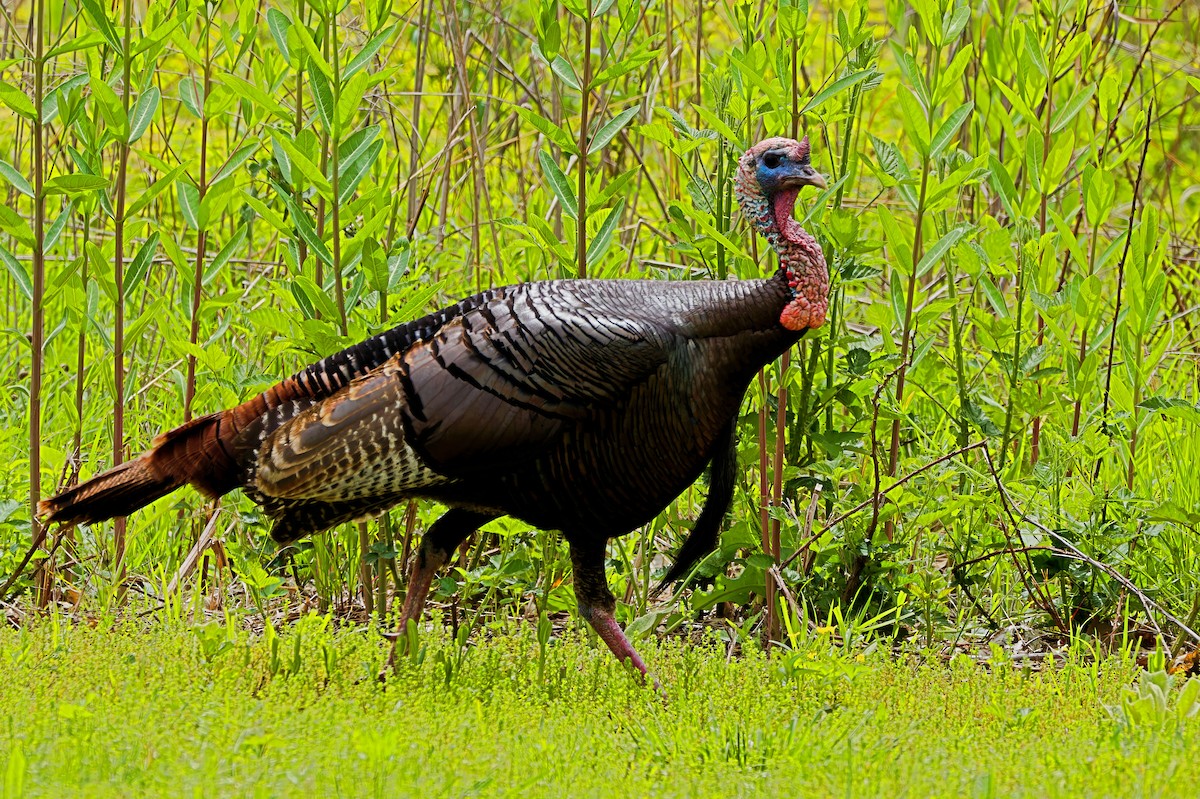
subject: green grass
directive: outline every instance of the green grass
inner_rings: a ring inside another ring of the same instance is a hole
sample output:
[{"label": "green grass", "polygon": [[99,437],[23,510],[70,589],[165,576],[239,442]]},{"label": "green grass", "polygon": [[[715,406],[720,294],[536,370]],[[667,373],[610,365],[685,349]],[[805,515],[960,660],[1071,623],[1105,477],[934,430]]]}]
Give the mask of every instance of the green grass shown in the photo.
[{"label": "green grass", "polygon": [[0,635],[0,761],[7,799],[20,796],[687,796],[1191,796],[1200,774],[1200,722],[1161,710],[1133,723],[1113,712],[1137,671],[1129,661],[1070,657],[1061,666],[1027,669],[1002,664],[987,668],[961,655],[949,665],[912,656],[845,654],[819,635],[799,650],[768,656],[752,649],[730,662],[722,645],[647,641],[641,645],[664,685],[665,699],[638,684],[605,653],[572,632],[549,642],[542,679],[533,628],[458,648],[434,626],[419,663],[407,659],[385,688],[371,679],[385,652],[384,640],[365,630],[335,631],[314,615],[277,637],[168,623],[67,626],[54,618]]}]

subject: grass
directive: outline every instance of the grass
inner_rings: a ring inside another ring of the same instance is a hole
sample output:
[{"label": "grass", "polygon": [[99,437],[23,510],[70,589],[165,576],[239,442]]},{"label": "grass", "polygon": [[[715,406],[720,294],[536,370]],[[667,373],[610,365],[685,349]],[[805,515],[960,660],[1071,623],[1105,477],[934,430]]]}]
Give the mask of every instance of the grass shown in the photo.
[{"label": "grass", "polygon": [[[0,632],[0,773],[6,795],[699,795],[1066,796],[1194,793],[1196,724],[1189,693],[1170,700],[1127,659],[1097,661],[1091,652],[1121,630],[1180,654],[1196,645],[1200,602],[1200,360],[1197,356],[1200,80],[1195,69],[1200,20],[1188,3],[1160,2],[1129,8],[1055,0],[973,6],[962,0],[743,3],[726,0],[344,3],[298,0],[151,3],[29,0],[0,22],[0,319],[0,486],[0,583],[19,575],[0,607],[28,622]],[[38,499],[136,454],[160,431],[243,400],[322,355],[492,285],[555,277],[691,279],[759,276],[775,269],[765,247],[737,216],[729,177],[744,146],[773,134],[808,135],[830,192],[804,196],[802,218],[829,256],[833,285],[829,324],[754,382],[738,421],[740,478],[720,547],[666,604],[646,590],[686,534],[707,491],[701,480],[649,526],[611,545],[608,565],[620,615],[668,691],[664,705],[577,632],[562,633],[544,648],[523,620],[531,609],[560,620],[576,605],[563,539],[508,519],[491,523],[435,585],[433,600],[456,613],[455,636],[434,619],[424,653],[382,691],[373,680],[385,643],[349,621],[394,609],[408,555],[441,509],[402,506],[361,527],[344,526],[280,554],[252,503],[235,493],[216,507],[184,490],[120,523],[51,531],[27,570],[18,566],[42,531],[30,514]],[[861,652],[775,626],[773,568],[810,618],[926,646],[930,654]],[[986,669],[954,651],[1001,641],[1010,649],[1077,647],[1053,668],[1022,670],[999,648]],[[329,614],[250,636],[237,614],[272,614],[299,595]],[[232,623],[189,628],[180,620],[192,597],[228,608]],[[730,662],[708,626],[719,614],[746,648]],[[766,655],[754,643],[772,636],[791,644]],[[1159,609],[1151,613],[1118,577],[1132,581]],[[165,610],[122,624],[145,602]],[[1101,566],[1067,557],[1066,539]]]},{"label": "grass", "polygon": [[0,636],[0,760],[7,799],[42,796],[609,796],[1191,796],[1200,773],[1200,722],[1165,709],[1136,721],[1118,708],[1137,670],[1130,660],[1068,655],[1060,668],[1019,668],[1004,660],[985,666],[961,655],[950,662],[872,652],[847,653],[820,634],[794,650],[768,656],[753,648],[730,661],[720,642],[647,641],[644,651],[664,684],[665,700],[635,682],[606,653],[570,630],[549,642],[541,679],[537,643],[532,627],[460,648],[436,632],[384,688],[371,679],[384,655],[385,641],[366,629],[333,630],[327,618],[313,615],[282,633],[248,634],[233,626],[132,622],[72,626],[57,616]]}]

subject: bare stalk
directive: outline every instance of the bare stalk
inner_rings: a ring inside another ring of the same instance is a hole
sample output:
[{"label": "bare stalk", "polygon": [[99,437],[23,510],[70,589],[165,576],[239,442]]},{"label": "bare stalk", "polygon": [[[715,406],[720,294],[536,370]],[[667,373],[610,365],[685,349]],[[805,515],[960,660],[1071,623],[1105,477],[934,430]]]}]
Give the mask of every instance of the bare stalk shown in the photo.
[{"label": "bare stalk", "polygon": [[[197,234],[196,255],[194,266],[189,342],[193,345],[198,344],[200,311],[202,300],[203,280],[207,238],[207,224],[200,224]],[[201,114],[200,164],[197,185],[199,201],[202,205],[207,192],[207,161],[209,126],[210,119],[201,103]],[[187,357],[187,370],[184,403],[184,422],[192,419],[192,408],[195,392],[196,357],[190,352]],[[205,60],[203,82],[203,96],[206,101],[211,89],[211,49],[209,38],[211,19],[206,16],[204,27]]]},{"label": "bare stalk", "polygon": [[579,156],[577,166],[578,179],[577,200],[578,205],[576,254],[578,274],[579,278],[587,278],[587,261],[586,256],[588,247],[587,230],[587,190],[589,106],[591,89],[592,10],[592,0],[587,0],[585,12],[584,25],[583,73],[581,84],[581,113],[578,140]]},{"label": "bare stalk", "polygon": [[[116,187],[114,246],[115,317],[113,343],[114,387],[113,418],[113,466],[119,465],[124,459],[124,281],[126,182],[130,147],[127,134],[118,146],[118,166]],[[132,57],[131,35],[133,23],[132,0],[124,0],[123,24],[124,28],[122,76],[122,104],[125,118],[129,119]],[[123,586],[125,573],[126,521],[123,516],[114,520],[114,581]]]},{"label": "bare stalk", "polygon": [[[36,541],[43,537],[37,517],[37,506],[40,499],[41,459],[41,396],[43,368],[45,267],[44,263],[45,221],[45,149],[43,115],[44,75],[45,68],[44,39],[45,0],[35,0],[33,9],[36,20],[34,35],[34,100],[35,117],[33,124],[34,196],[34,235],[32,284],[33,288],[31,328],[31,361],[29,451],[29,488],[31,540]],[[38,606],[43,608],[49,599],[48,586],[43,584],[46,578],[40,567],[35,583],[39,586]]]}]

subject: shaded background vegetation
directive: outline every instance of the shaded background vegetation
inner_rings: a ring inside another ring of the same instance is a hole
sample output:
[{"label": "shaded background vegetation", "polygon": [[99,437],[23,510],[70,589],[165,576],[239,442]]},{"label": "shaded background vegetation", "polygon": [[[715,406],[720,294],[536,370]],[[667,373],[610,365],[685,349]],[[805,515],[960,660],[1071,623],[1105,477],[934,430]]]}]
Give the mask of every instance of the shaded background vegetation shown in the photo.
[{"label": "shaded background vegetation", "polygon": [[[647,589],[699,510],[701,482],[647,528],[610,546],[610,571],[635,635],[715,617],[730,638],[759,631],[782,640],[800,624],[837,623],[948,642],[1030,632],[1164,633],[1172,645],[1198,613],[1200,490],[1196,339],[1200,194],[1199,12],[1194,3],[1131,5],[1072,3],[737,3],[703,0],[528,2],[163,2],[21,2],[0,21],[0,174],[9,202],[0,211],[1,368],[0,450],[11,467],[0,479],[0,576],[12,575],[39,531],[29,503],[140,451],[158,431],[248,397],[328,352],[490,285],[558,277],[693,279],[757,276],[775,268],[735,211],[730,175],[743,147],[764,136],[807,134],[830,189],[801,199],[803,224],[821,240],[834,278],[830,323],[752,385],[740,423],[743,476],[720,548],[670,600],[648,601]],[[277,553],[250,504],[237,495],[214,505],[185,490],[122,522],[50,534],[16,585],[32,604],[108,609],[129,589],[174,606],[331,609],[342,615],[384,611],[414,540],[438,509],[413,504]],[[503,519],[470,541],[434,598],[449,603],[456,630],[571,612],[570,561],[558,538]],[[1177,618],[1146,613],[1128,580]]]}]

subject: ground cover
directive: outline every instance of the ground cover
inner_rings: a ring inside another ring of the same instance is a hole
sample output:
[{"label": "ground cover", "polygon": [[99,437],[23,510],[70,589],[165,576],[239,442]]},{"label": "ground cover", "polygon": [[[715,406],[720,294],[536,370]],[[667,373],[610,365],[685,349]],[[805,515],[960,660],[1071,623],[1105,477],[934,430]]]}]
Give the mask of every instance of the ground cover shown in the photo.
[{"label": "ground cover", "polygon": [[548,640],[543,659],[532,625],[460,648],[437,626],[426,631],[420,646],[383,688],[373,678],[387,642],[364,629],[333,630],[327,619],[313,615],[284,631],[249,634],[238,625],[129,622],[74,625],[52,618],[0,636],[0,759],[6,797],[263,796],[807,796],[966,797],[1191,796],[1200,774],[1200,721],[1183,718],[1192,690],[1157,706],[1154,690],[1142,686],[1138,708],[1120,710],[1140,670],[1127,658],[1096,661],[1082,650],[1057,662],[997,660],[987,664],[961,654],[952,660],[839,648],[831,631],[767,656],[751,646],[731,660],[719,640],[643,642],[666,698],[638,684],[584,636],[569,630]]}]

